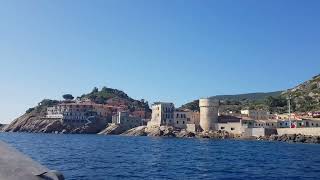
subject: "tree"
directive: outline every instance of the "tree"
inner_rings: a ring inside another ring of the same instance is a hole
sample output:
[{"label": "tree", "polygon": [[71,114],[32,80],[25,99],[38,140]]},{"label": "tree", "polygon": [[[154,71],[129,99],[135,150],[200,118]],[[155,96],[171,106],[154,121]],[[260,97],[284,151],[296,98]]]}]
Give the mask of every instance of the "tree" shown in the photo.
[{"label": "tree", "polygon": [[92,93],[98,93],[99,91],[100,90],[96,87],[94,87],[94,90],[93,88]]},{"label": "tree", "polygon": [[101,91],[106,92],[108,92],[108,89],[105,85],[101,90]]},{"label": "tree", "polygon": [[30,113],[36,109],[34,108],[29,108],[26,112],[27,114]]},{"label": "tree", "polygon": [[66,100],[73,100],[75,98],[70,94],[65,94],[64,96],[63,94],[63,98]]}]

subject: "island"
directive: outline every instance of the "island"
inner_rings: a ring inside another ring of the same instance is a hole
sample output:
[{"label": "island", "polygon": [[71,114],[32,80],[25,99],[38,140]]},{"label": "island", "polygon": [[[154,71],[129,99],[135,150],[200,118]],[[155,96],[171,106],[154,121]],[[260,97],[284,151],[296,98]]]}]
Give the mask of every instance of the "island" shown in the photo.
[{"label": "island", "polygon": [[154,102],[150,107],[148,102],[143,99],[135,100],[120,90],[104,87],[100,90],[95,88],[89,93],[75,98],[70,94],[63,95],[63,100],[52,100],[46,99],[42,101],[35,107],[28,109],[25,114],[5,126],[1,125],[0,130],[4,132],[11,132],[79,134],[121,135],[134,136],[156,136],[189,138],[238,139],[249,139],[292,142],[309,143],[320,143],[320,74],[311,79],[291,89],[267,93],[252,93],[248,94],[216,96],[205,98],[201,98],[177,108],[170,102]]}]

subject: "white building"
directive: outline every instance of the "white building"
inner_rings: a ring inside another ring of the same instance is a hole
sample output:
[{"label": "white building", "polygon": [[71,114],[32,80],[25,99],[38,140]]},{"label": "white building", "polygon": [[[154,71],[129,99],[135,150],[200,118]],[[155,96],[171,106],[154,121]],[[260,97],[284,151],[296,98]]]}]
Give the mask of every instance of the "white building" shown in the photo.
[{"label": "white building", "polygon": [[268,120],[269,118],[269,114],[271,114],[267,111],[263,110],[241,110],[241,114],[242,116],[250,118],[256,120]]},{"label": "white building", "polygon": [[163,126],[173,126],[174,124],[174,114],[175,108],[173,103],[169,103],[157,102],[152,105],[152,117],[151,121],[148,122],[148,126],[154,126],[158,127]]},{"label": "white building", "polygon": [[94,121],[96,120],[97,113],[93,111],[93,106],[91,105],[86,104],[68,103],[62,103],[55,106],[47,108],[47,113],[46,118],[51,119],[60,119],[65,123],[69,123],[82,124]]}]

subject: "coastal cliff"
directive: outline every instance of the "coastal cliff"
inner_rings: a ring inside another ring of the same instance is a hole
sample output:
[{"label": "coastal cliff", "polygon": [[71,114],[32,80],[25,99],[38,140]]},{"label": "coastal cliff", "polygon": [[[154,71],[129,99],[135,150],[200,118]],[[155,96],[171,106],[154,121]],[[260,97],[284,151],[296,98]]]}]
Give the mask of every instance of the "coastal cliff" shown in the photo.
[{"label": "coastal cliff", "polygon": [[40,133],[68,133],[75,134],[73,133],[82,134],[95,134],[99,132],[103,129],[100,125],[89,123],[79,127],[64,124],[59,120],[50,119],[52,120],[44,119],[42,119],[41,113],[31,112],[32,113],[27,113],[16,119],[13,122],[2,129],[3,132],[19,132]]}]

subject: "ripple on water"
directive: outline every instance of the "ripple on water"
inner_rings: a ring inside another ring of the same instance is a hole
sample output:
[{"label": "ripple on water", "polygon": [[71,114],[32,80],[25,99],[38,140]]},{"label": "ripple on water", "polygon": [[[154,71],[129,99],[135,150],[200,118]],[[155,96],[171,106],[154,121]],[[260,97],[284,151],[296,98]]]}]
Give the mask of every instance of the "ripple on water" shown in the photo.
[{"label": "ripple on water", "polygon": [[42,134],[0,133],[0,139],[6,141],[25,153],[52,169],[56,169],[62,171],[67,179],[75,180],[90,179],[179,179],[295,179],[317,179],[320,175],[320,157],[318,153],[320,149],[319,145],[276,143],[252,141],[211,140],[163,138],[139,137],[106,136],[90,135],[64,135]]}]

